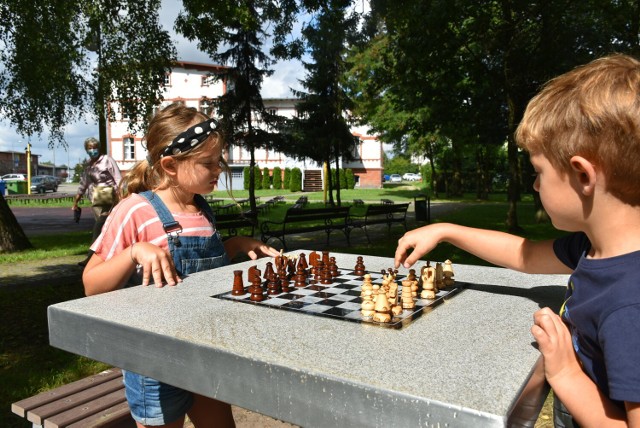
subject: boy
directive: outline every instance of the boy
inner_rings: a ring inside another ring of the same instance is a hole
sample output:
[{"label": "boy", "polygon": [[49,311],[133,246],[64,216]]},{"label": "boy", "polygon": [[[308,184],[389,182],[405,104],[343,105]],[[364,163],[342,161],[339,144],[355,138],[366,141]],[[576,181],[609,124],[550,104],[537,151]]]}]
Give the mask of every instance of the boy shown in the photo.
[{"label": "boy", "polygon": [[528,273],[571,273],[566,297],[559,317],[548,308],[536,311],[531,331],[544,358],[545,375],[556,396],[556,423],[572,422],[559,420],[563,404],[577,424],[587,427],[640,426],[640,62],[626,55],[612,55],[592,62],[553,79],[530,102],[516,133],[517,144],[528,151],[537,176],[534,186],[555,227],[570,232],[568,236],[552,241],[534,242],[509,234],[442,223],[430,225],[406,233],[399,241],[394,264],[409,267],[441,242],[447,242],[497,265]]}]

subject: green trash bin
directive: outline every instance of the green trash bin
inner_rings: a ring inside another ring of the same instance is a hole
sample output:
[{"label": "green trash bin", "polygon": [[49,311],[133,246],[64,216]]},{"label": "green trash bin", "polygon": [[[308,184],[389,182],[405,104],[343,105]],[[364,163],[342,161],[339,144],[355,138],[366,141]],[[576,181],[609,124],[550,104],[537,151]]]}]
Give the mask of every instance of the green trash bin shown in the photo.
[{"label": "green trash bin", "polygon": [[28,185],[27,181],[15,180],[11,181],[7,181],[6,183],[7,193],[8,195],[17,194],[27,194],[28,192]]}]

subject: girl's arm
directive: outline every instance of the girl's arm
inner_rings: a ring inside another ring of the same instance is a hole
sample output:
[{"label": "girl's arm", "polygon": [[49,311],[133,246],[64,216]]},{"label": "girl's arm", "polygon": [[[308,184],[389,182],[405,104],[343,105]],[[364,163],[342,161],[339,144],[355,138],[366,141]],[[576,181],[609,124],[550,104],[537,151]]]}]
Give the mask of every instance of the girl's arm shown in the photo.
[{"label": "girl's arm", "polygon": [[267,256],[275,257],[279,255],[279,251],[274,248],[263,243],[263,242],[253,238],[242,236],[238,236],[227,239],[223,244],[229,259],[233,259],[240,253],[246,254],[253,260]]},{"label": "girl's arm", "polygon": [[[437,223],[409,231],[399,240],[395,256],[395,266],[403,265],[408,268],[418,261],[421,257],[431,251],[441,242],[447,242],[459,248],[496,265],[527,273],[572,273],[570,269],[557,258],[553,250],[553,241],[549,240],[545,241],[534,242],[518,236],[502,232],[466,227],[448,223]],[[407,256],[409,249],[413,251]]]},{"label": "girl's arm", "polygon": [[127,281],[138,265],[142,265],[143,273],[143,285],[149,285],[152,276],[156,287],[163,287],[163,279],[168,285],[172,286],[182,281],[178,276],[171,258],[164,250],[157,246],[146,242],[141,242],[133,244],[106,261],[102,260],[98,255],[94,254],[83,271],[83,281],[86,295],[93,295],[115,290],[121,288]]},{"label": "girl's arm", "polygon": [[545,376],[556,395],[582,427],[613,427],[640,426],[640,413],[638,409],[639,403],[625,403],[628,414],[612,403],[582,369],[573,348],[570,332],[560,317],[548,308],[544,308],[534,313],[534,324],[530,330],[538,344],[544,359]]}]

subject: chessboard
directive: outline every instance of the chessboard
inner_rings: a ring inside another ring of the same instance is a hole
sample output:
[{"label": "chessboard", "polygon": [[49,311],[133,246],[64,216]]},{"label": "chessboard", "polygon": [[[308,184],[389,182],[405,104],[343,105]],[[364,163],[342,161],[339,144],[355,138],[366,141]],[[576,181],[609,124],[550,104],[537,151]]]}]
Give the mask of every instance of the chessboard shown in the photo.
[{"label": "chessboard", "polygon": [[[437,291],[434,299],[423,299],[418,296],[415,300],[415,308],[405,309],[399,314],[393,316],[390,322],[376,322],[370,317],[363,316],[361,312],[362,299],[361,294],[361,287],[363,283],[363,276],[355,273],[354,269],[348,269],[337,267],[337,276],[332,278],[331,284],[323,284],[310,277],[306,278],[304,287],[289,287],[288,291],[281,292],[274,294],[265,294],[263,300],[255,301],[251,299],[250,287],[243,287],[244,292],[241,296],[231,291],[211,296],[215,298],[276,309],[291,311],[308,315],[324,317],[397,329],[405,327],[418,318],[434,309],[447,299],[455,295],[463,288],[464,284],[456,281],[454,285]],[[366,271],[374,284],[381,284],[386,273]],[[399,285],[407,275],[397,273],[395,279]],[[267,280],[261,280],[261,288],[267,290]],[[403,288],[400,284],[398,294]]]}]

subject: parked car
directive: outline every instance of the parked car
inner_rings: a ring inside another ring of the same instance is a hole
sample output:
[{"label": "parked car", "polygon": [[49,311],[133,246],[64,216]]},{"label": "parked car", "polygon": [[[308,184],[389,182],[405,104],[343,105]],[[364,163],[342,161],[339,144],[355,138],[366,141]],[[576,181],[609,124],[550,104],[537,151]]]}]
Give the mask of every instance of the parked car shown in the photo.
[{"label": "parked car", "polygon": [[418,173],[406,173],[402,176],[403,180],[410,181],[421,181],[422,179],[420,174]]},{"label": "parked car", "polygon": [[384,174],[383,177],[383,182],[388,182],[390,179],[390,175],[388,174]]},{"label": "parked car", "polygon": [[391,174],[390,177],[389,181],[392,182],[400,182],[402,181],[402,177],[398,174]]},{"label": "parked car", "polygon": [[44,193],[49,190],[56,192],[58,187],[57,181],[54,177],[50,176],[34,176],[31,180],[31,192]]},{"label": "parked car", "polygon": [[27,179],[27,175],[25,174],[19,174],[13,173],[11,174],[6,174],[1,177],[2,182],[3,181],[17,181],[15,180],[26,181]]}]

